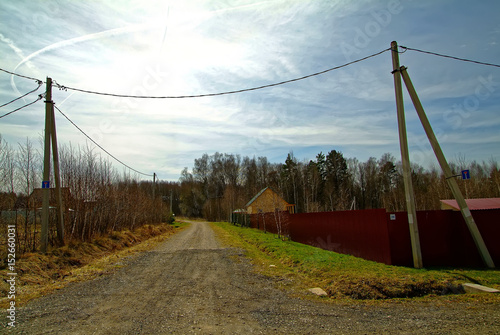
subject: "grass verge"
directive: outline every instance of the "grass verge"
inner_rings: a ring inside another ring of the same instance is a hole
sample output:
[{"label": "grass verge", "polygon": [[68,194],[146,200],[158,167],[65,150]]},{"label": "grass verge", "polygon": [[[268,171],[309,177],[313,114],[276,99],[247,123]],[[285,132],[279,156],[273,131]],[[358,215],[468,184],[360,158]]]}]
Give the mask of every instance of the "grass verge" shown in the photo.
[{"label": "grass verge", "polygon": [[252,229],[238,227],[228,223],[216,223],[212,225],[223,243],[247,250],[247,255],[257,267],[258,271],[266,275],[275,276],[301,290],[314,287],[322,287],[330,298],[343,301],[352,300],[380,300],[418,298],[422,300],[430,298],[435,301],[439,299],[488,302],[496,303],[500,302],[500,295],[449,295],[463,292],[461,285],[466,282],[471,282],[500,289],[500,270],[439,268],[417,269],[387,265],[325,250],[291,241],[283,241],[275,235]]},{"label": "grass verge", "polygon": [[[16,296],[16,306],[22,306],[33,299],[62,288],[73,282],[78,282],[92,279],[104,274],[109,273],[124,265],[124,260],[138,252],[149,250],[176,233],[185,228],[190,224],[176,221],[174,224],[146,225],[132,231],[127,230],[114,232],[108,235],[99,237],[90,242],[80,242],[70,241],[63,247],[49,249],[48,254],[32,253],[23,254],[16,262],[16,285],[17,289]],[[8,307],[7,293],[10,286],[6,283],[7,272],[4,268],[0,273],[0,308]]]}]

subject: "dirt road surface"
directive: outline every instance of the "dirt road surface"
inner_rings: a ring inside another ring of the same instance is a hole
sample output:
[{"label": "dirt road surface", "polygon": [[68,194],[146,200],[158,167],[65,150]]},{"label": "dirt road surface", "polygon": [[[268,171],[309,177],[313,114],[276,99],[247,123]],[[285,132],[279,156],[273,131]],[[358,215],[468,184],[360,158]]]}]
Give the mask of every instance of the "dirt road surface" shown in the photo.
[{"label": "dirt road surface", "polygon": [[396,304],[388,307],[332,304],[289,297],[287,293],[277,289],[272,279],[256,274],[241,250],[221,246],[208,223],[194,222],[189,228],[174,236],[154,250],[137,255],[115,272],[90,281],[71,285],[55,293],[31,302],[17,313],[18,326],[6,333],[40,334],[281,334],[496,334],[500,333],[500,307],[495,305],[478,306],[463,304],[443,307],[431,304],[413,304],[409,307]]}]

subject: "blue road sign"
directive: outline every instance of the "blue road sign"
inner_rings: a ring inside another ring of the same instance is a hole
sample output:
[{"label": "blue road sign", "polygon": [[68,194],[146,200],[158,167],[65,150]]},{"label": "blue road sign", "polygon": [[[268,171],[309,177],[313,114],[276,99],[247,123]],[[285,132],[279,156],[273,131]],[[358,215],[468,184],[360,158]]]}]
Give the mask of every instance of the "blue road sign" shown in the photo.
[{"label": "blue road sign", "polygon": [[50,181],[42,181],[42,188],[50,188]]},{"label": "blue road sign", "polygon": [[470,174],[469,170],[463,170],[461,171],[462,177],[462,179],[465,180],[470,179]]}]

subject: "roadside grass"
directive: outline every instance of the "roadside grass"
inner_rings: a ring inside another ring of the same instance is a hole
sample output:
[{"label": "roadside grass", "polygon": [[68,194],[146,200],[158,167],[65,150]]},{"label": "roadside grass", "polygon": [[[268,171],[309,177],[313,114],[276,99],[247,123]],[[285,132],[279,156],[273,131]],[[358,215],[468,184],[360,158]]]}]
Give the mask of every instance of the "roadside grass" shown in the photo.
[{"label": "roadside grass", "polygon": [[246,250],[248,256],[256,266],[258,271],[266,275],[279,277],[279,282],[302,291],[314,287],[320,287],[325,290],[330,298],[341,301],[356,300],[372,301],[381,300],[386,301],[391,299],[401,301],[405,299],[434,300],[445,299],[450,300],[491,302],[496,303],[500,302],[500,294],[464,295],[449,295],[463,293],[462,283],[470,282],[500,289],[500,270],[439,268],[419,269],[387,265],[333,252],[287,240],[283,241],[275,235],[255,229],[237,227],[228,223],[214,223],[212,225],[223,243]]},{"label": "roadside grass", "polygon": [[[97,237],[91,242],[83,242],[69,241],[64,247],[52,248],[45,254],[37,253],[27,253],[22,255],[15,264],[16,272],[16,306],[22,306],[33,299],[62,288],[73,282],[78,282],[92,279],[115,270],[125,265],[124,260],[138,252],[149,250],[176,233],[190,225],[183,222],[176,222],[172,224],[145,225],[133,231],[128,230],[111,232],[111,234]],[[0,308],[8,308],[7,294],[9,287],[6,281],[8,278],[6,269],[0,269]]]}]

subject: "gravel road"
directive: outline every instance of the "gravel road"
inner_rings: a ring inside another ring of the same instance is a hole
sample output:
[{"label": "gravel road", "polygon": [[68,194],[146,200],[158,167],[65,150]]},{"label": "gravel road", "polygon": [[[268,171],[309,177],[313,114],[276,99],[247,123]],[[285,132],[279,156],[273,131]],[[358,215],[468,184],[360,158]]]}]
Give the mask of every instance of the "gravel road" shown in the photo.
[{"label": "gravel road", "polygon": [[73,284],[55,293],[33,301],[17,312],[18,327],[6,331],[10,333],[35,334],[275,334],[500,334],[500,307],[496,305],[480,305],[464,304],[445,306],[423,303],[382,307],[350,304],[346,305],[330,304],[319,301],[293,298],[277,288],[272,279],[253,273],[251,265],[239,249],[221,247],[208,223],[194,221],[189,228],[175,235],[154,250],[142,253],[130,259],[125,266],[112,273],[87,282]]}]

